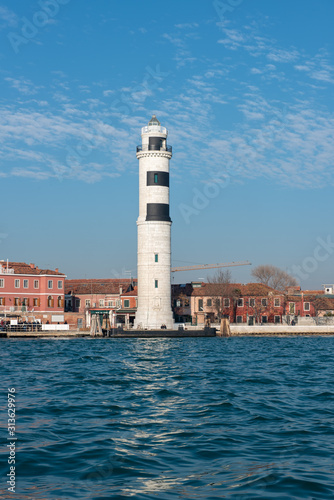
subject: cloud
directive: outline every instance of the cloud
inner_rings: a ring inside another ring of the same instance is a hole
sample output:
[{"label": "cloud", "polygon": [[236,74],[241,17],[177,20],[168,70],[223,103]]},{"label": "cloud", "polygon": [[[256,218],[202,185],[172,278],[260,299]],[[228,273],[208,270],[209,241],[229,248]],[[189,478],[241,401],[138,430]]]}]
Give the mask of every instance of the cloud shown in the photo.
[{"label": "cloud", "polygon": [[25,95],[32,95],[37,93],[39,89],[43,88],[41,87],[35,86],[30,80],[22,78],[17,78],[17,79],[9,77],[4,78],[10,85],[21,93]]},{"label": "cloud", "polygon": [[5,6],[1,5],[3,6],[0,6],[0,29],[9,28],[13,28],[17,26],[18,24],[18,18],[16,14]]}]

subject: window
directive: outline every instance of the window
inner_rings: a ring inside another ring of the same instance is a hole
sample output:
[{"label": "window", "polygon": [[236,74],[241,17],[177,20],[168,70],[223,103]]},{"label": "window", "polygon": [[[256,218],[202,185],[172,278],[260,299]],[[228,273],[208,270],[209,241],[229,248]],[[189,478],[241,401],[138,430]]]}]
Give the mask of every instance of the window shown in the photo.
[{"label": "window", "polygon": [[266,316],[262,316],[262,322],[263,324],[268,323],[268,317]]},{"label": "window", "polygon": [[310,311],[310,302],[305,302],[304,305],[304,311]]},{"label": "window", "polygon": [[242,320],[242,316],[238,315],[236,319],[237,323],[242,323],[243,321]]},{"label": "window", "polygon": [[52,296],[48,296],[48,306],[49,308],[54,307],[54,301]]},{"label": "window", "polygon": [[15,279],[15,286],[14,284],[15,288],[19,288],[20,286],[20,280],[19,279]]},{"label": "window", "polygon": [[199,299],[198,302],[198,307],[199,311],[203,311],[203,299]]},{"label": "window", "polygon": [[181,307],[181,300],[179,299],[178,299],[174,302],[176,302],[175,306],[176,304],[176,307]]},{"label": "window", "polygon": [[0,304],[1,306],[5,305],[5,298],[4,297],[0,297]]},{"label": "window", "polygon": [[0,279],[0,288],[4,288],[4,279]]},{"label": "window", "polygon": [[53,287],[53,280],[49,280],[48,283],[48,289],[52,289]]},{"label": "window", "polygon": [[155,173],[154,176],[154,183],[157,184],[158,182],[158,173]]},{"label": "window", "polygon": [[207,299],[207,305],[208,307],[212,307],[212,299]]},{"label": "window", "polygon": [[38,280],[34,280],[34,288],[37,289],[39,288],[39,281]]},{"label": "window", "polygon": [[289,305],[289,312],[290,314],[294,314],[295,312],[295,304],[294,302],[290,302]]},{"label": "window", "polygon": [[155,280],[155,288],[158,288],[158,280]]},{"label": "window", "polygon": [[274,307],[280,307],[280,300],[279,298],[275,298],[274,301]]},{"label": "window", "polygon": [[63,304],[62,297],[60,296],[58,296],[57,301],[57,307],[60,308],[64,305]]},{"label": "window", "polygon": [[108,307],[114,307],[114,301],[108,301]]},{"label": "window", "polygon": [[33,300],[33,304],[36,308],[37,307],[40,305],[40,302],[38,298],[34,298]]},{"label": "window", "polygon": [[158,260],[158,254],[155,254],[155,261],[157,264]]},{"label": "window", "polygon": [[29,305],[29,301],[28,298],[23,298],[22,300],[22,304],[23,306],[27,306]]},{"label": "window", "polygon": [[250,298],[249,301],[249,306],[251,307],[255,307],[255,300],[254,298]]},{"label": "window", "polygon": [[90,299],[86,299],[85,302],[85,307],[90,307],[91,303]]},{"label": "window", "polygon": [[280,317],[279,315],[275,315],[274,320],[275,324],[277,324],[281,322]]},{"label": "window", "polygon": [[100,299],[99,302],[99,307],[104,307],[105,303],[104,299]]},{"label": "window", "polygon": [[63,283],[60,279],[58,282],[58,289],[62,289],[63,287]]},{"label": "window", "polygon": [[79,298],[76,298],[75,305],[76,308],[80,308],[81,303]]},{"label": "window", "polygon": [[27,279],[24,279],[23,282],[23,286],[24,288],[28,288],[29,283]]},{"label": "window", "polygon": [[189,299],[185,299],[184,304],[185,307],[189,307],[190,301],[189,303]]},{"label": "window", "polygon": [[239,307],[243,307],[244,303],[244,302],[243,298],[239,298],[237,301],[237,306]]},{"label": "window", "polygon": [[224,307],[229,307],[230,305],[230,299],[228,298],[224,298]]},{"label": "window", "polygon": [[130,306],[130,300],[129,299],[125,299],[124,302],[124,306],[125,308],[129,308]]},{"label": "window", "polygon": [[18,298],[14,298],[14,306],[19,306],[20,304],[20,299]]},{"label": "window", "polygon": [[261,303],[263,307],[266,307],[267,305],[267,299],[263,298],[262,300],[261,298]]}]

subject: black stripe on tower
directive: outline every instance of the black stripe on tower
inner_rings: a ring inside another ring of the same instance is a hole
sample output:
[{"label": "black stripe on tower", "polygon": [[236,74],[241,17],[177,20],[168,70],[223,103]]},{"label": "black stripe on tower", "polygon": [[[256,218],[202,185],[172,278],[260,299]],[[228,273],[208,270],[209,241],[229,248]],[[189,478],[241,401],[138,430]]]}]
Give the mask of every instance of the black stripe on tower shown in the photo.
[{"label": "black stripe on tower", "polygon": [[147,212],[146,221],[167,221],[171,222],[171,220],[169,214],[169,204],[157,203],[147,203]]},{"label": "black stripe on tower", "polygon": [[164,186],[169,187],[169,174],[168,172],[164,172],[158,171],[160,172],[152,171],[148,171],[147,174],[147,186],[155,185],[158,186]]}]

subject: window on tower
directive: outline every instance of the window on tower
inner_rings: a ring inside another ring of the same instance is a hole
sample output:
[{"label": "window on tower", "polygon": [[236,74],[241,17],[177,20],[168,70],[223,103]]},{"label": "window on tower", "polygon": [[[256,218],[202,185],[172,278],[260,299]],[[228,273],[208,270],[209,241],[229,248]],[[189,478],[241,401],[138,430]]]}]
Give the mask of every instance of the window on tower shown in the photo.
[{"label": "window on tower", "polygon": [[158,184],[158,175],[156,172],[154,175],[154,183],[157,184]]},{"label": "window on tower", "polygon": [[155,261],[157,264],[158,260],[158,254],[155,254]]},{"label": "window on tower", "polygon": [[158,288],[158,280],[155,280],[155,288]]}]

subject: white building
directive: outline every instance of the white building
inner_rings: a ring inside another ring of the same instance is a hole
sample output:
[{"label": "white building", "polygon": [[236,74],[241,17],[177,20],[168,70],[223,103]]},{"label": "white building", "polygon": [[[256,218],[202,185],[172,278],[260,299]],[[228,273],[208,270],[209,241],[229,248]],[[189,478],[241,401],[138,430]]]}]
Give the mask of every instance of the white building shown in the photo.
[{"label": "white building", "polygon": [[139,216],[137,221],[138,233],[138,251],[137,255],[138,263],[138,303],[134,328],[153,329],[160,328],[164,324],[168,330],[173,327],[173,316],[171,308],[171,222],[169,211],[169,161],[172,156],[172,148],[167,145],[168,130],[161,126],[154,114],[148,125],[141,129],[142,145],[137,147],[137,157],[139,161]]}]

